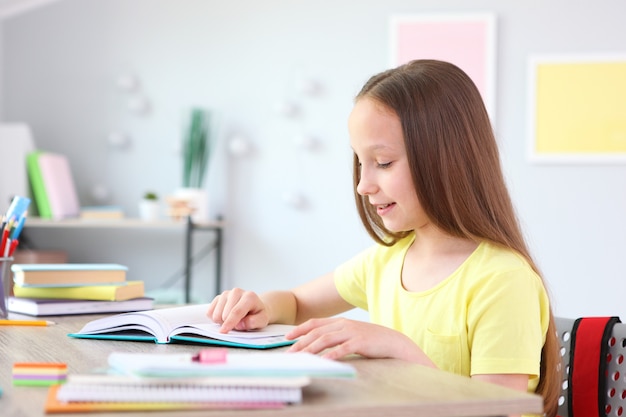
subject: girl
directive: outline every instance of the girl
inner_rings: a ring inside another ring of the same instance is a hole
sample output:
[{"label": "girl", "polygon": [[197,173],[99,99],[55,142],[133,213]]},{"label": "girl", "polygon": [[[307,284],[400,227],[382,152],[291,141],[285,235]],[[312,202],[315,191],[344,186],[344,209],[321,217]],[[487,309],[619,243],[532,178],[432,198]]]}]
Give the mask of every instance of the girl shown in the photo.
[{"label": "girl", "polygon": [[[477,88],[465,73],[450,63],[432,60],[417,60],[371,77],[357,96],[348,124],[354,159],[354,188],[358,211],[364,226],[378,244],[340,266],[335,271],[289,291],[274,291],[261,295],[235,288],[214,298],[207,315],[221,325],[222,332],[260,328],[270,323],[300,324],[286,337],[298,340],[289,350],[319,353],[334,359],[353,353],[372,358],[399,358],[520,390],[542,394],[547,416],[555,416],[560,388],[559,349],[553,317],[544,283],[524,241],[501,171],[498,150],[489,119]],[[371,324],[332,316],[355,307],[369,310]]]}]

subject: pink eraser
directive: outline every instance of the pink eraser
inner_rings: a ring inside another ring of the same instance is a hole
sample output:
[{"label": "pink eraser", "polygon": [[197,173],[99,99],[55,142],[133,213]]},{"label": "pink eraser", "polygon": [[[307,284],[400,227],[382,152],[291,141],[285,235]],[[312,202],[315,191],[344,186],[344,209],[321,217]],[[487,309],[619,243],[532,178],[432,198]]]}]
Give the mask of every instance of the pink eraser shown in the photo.
[{"label": "pink eraser", "polygon": [[215,348],[211,349],[204,349],[200,350],[196,357],[197,361],[203,364],[211,364],[226,363],[228,349],[224,348]]}]

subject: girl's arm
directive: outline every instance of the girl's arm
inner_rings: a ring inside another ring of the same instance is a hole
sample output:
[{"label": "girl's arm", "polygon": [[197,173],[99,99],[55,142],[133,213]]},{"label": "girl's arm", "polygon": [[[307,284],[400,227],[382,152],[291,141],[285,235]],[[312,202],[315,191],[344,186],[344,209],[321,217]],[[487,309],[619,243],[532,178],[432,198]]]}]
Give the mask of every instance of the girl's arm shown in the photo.
[{"label": "girl's arm", "polygon": [[295,317],[289,322],[293,324],[300,324],[312,318],[316,318],[329,317],[349,310],[355,308],[343,299],[339,294],[334,283],[334,273],[329,273],[314,280],[304,284],[292,290],[296,302]]}]

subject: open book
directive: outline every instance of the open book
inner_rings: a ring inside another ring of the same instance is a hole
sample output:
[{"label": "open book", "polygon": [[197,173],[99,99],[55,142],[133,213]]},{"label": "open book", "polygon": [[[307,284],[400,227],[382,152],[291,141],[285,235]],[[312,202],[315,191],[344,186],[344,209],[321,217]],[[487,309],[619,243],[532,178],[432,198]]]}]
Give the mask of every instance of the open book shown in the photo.
[{"label": "open book", "polygon": [[295,326],[273,324],[259,330],[247,331],[231,331],[225,334],[219,332],[220,325],[211,321],[206,314],[209,304],[187,306],[158,309],[147,311],[119,314],[94,320],[88,323],[78,333],[70,333],[69,337],[137,341],[154,341],[158,343],[189,342],[216,345],[262,349],[290,345],[295,341],[285,339],[284,335]]}]

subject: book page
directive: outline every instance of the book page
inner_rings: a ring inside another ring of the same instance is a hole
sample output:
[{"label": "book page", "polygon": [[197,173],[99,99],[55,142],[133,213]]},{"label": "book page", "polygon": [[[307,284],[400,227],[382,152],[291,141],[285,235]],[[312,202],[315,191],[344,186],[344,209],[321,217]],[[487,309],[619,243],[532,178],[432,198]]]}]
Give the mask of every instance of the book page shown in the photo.
[{"label": "book page", "polygon": [[145,331],[156,336],[159,343],[167,343],[171,335],[190,334],[247,345],[258,346],[277,342],[277,338],[283,340],[286,333],[295,326],[283,325],[270,325],[263,329],[248,331],[232,331],[227,334],[219,333],[219,325],[213,322],[206,314],[209,304],[187,306],[159,309],[148,311],[121,314],[95,320],[86,324],[79,334],[100,334],[123,330],[130,330],[135,329]]},{"label": "book page", "polygon": [[258,345],[273,344],[285,341],[284,335],[296,326],[273,324],[269,325],[264,328],[248,331],[242,331],[232,330],[225,334],[219,331],[221,325],[212,322],[181,326],[173,330],[169,336],[181,335],[188,334],[202,336],[244,345]]},{"label": "book page", "polygon": [[78,333],[81,334],[102,334],[125,330],[140,330],[154,335],[157,339],[157,343],[168,343],[170,330],[185,324],[207,321],[206,312],[208,309],[208,304],[196,305],[152,310],[148,311],[119,314],[99,319],[94,320],[86,324]]},{"label": "book page", "polygon": [[157,318],[150,315],[156,310],[151,311],[127,313],[120,314],[91,321],[84,325],[77,335],[100,335],[107,334],[129,330],[136,330],[150,334],[156,338],[158,343],[166,343],[168,339],[167,330]]},{"label": "book page", "polygon": [[200,304],[198,305],[193,305],[152,310],[149,314],[158,320],[166,330],[168,334],[176,328],[182,326],[191,324],[212,322],[207,315],[209,304]]}]

